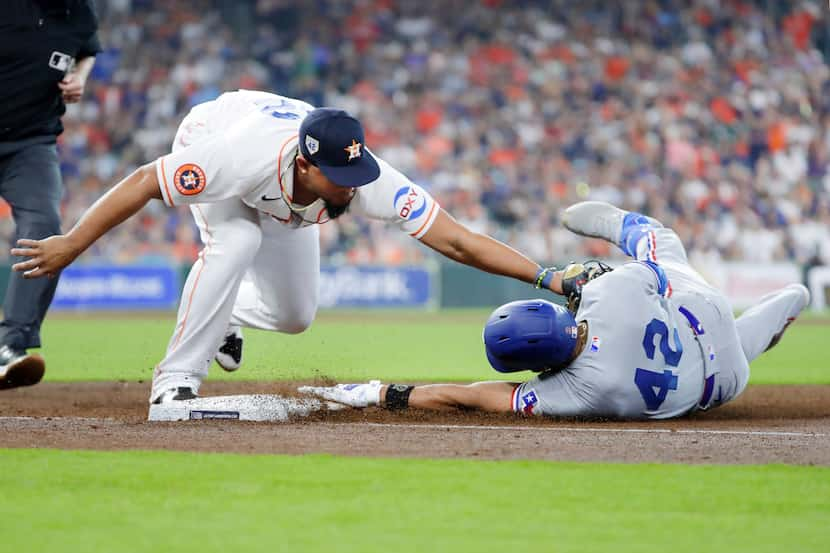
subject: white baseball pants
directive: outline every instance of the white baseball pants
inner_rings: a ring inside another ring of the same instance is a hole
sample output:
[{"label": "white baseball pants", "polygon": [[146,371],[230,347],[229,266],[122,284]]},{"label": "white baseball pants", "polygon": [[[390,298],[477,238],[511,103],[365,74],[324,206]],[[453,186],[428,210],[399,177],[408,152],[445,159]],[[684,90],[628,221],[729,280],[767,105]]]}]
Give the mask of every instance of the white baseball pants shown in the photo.
[{"label": "white baseball pants", "polygon": [[[183,289],[175,328],[164,357],[155,369],[150,402],[167,389],[183,386],[198,390],[230,324],[288,333],[298,333],[308,328],[315,316],[318,304],[319,260],[319,230],[316,225],[290,229],[269,216],[246,205],[239,199],[233,198],[221,202],[191,205],[191,212],[198,226],[204,247],[189,273]],[[212,103],[197,105],[181,124],[173,145],[173,151],[185,147],[211,132],[207,117]]]}]

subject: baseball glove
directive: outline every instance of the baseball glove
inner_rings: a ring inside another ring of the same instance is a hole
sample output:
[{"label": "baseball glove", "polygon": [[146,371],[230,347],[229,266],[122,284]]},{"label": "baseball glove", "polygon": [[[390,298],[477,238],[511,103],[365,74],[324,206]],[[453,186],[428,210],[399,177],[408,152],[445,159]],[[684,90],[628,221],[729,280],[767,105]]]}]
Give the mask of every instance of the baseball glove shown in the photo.
[{"label": "baseball glove", "polygon": [[572,263],[566,266],[563,272],[562,283],[562,288],[563,294],[567,299],[567,307],[571,312],[575,314],[579,307],[581,300],[582,292],[584,285],[604,274],[613,270],[610,266],[594,259],[584,263]]}]

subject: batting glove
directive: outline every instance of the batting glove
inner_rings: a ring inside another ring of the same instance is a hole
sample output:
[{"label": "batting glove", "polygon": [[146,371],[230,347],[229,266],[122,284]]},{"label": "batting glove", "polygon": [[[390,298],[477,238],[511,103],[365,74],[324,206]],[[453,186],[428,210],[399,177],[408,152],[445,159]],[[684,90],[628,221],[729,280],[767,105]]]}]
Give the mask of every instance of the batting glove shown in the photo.
[{"label": "batting glove", "polygon": [[362,408],[380,404],[381,381],[377,380],[373,380],[368,383],[360,384],[339,384],[335,386],[326,387],[308,386],[302,386],[298,388],[298,392],[317,397],[321,399],[346,405],[357,408]]}]

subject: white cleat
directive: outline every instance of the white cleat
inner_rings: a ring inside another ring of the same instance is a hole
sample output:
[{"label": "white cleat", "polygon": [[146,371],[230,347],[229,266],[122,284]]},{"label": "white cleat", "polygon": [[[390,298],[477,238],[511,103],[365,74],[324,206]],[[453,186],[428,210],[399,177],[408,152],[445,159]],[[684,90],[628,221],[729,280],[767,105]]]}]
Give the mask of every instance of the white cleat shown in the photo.
[{"label": "white cleat", "polygon": [[767,295],[762,298],[761,302],[771,297],[786,294],[792,296],[793,301],[785,323],[781,330],[773,336],[771,342],[764,351],[767,351],[777,345],[791,323],[795,321],[801,312],[810,303],[810,294],[808,289],[802,284],[791,284],[780,290]]},{"label": "white cleat", "polygon": [[230,326],[222,344],[216,354],[215,359],[218,365],[224,370],[228,372],[234,372],[241,366],[242,356],[243,338],[241,328],[237,326]]},{"label": "white cleat", "polygon": [[590,237],[600,238],[619,245],[622,231],[623,221],[627,212],[608,203],[597,201],[584,201],[570,206],[563,215],[563,223],[565,227],[577,234]]}]

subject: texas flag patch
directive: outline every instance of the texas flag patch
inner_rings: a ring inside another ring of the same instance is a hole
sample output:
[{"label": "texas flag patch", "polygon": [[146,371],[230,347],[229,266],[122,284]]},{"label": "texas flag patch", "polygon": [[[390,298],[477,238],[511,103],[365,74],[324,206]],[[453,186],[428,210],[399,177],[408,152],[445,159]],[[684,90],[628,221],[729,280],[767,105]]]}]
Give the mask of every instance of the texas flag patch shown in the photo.
[{"label": "texas flag patch", "polygon": [[534,406],[538,403],[538,398],[534,390],[530,390],[521,396],[521,411],[525,414],[532,414]]}]

